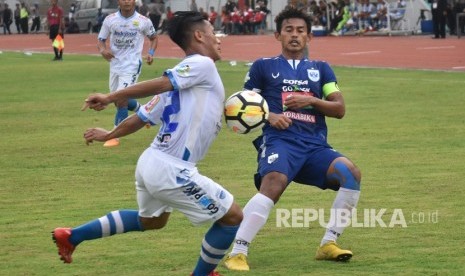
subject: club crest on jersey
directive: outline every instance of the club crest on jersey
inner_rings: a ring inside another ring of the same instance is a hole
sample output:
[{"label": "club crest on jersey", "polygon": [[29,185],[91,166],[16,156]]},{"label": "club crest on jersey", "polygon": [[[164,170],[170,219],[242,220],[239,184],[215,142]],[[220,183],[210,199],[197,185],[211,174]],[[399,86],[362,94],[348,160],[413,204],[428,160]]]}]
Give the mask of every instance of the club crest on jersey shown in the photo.
[{"label": "club crest on jersey", "polygon": [[181,76],[188,76],[189,74],[190,69],[189,65],[183,65],[181,66],[176,68],[176,72]]},{"label": "club crest on jersey", "polygon": [[268,164],[272,164],[273,163],[279,158],[279,154],[275,153],[274,153],[269,156],[268,157]]},{"label": "club crest on jersey", "polygon": [[316,82],[320,80],[320,74],[319,70],[311,69],[307,69],[308,77],[311,81]]},{"label": "club crest on jersey", "polygon": [[151,112],[153,109],[157,104],[160,100],[160,97],[157,95],[155,96],[145,105],[145,109],[147,112]]},{"label": "club crest on jersey", "polygon": [[133,22],[133,26],[138,27],[140,25],[139,21],[133,21],[132,24]]}]

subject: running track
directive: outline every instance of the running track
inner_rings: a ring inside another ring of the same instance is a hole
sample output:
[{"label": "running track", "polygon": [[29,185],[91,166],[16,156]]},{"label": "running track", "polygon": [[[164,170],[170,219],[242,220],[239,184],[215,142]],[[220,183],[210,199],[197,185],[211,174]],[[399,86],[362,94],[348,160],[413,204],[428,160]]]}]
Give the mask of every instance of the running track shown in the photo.
[{"label": "running track", "polygon": [[[441,70],[465,72],[465,38],[449,37],[445,39],[433,39],[429,36],[424,35],[420,36],[372,36],[314,37],[310,43],[310,55],[311,59],[325,60],[332,65],[364,67],[402,68],[433,70]],[[259,57],[277,55],[280,51],[280,44],[275,40],[273,35],[259,35],[255,36],[229,36],[220,38],[223,60],[252,61]],[[0,51],[18,51],[43,52],[52,54],[51,42],[46,35],[40,34],[16,35],[0,35]],[[81,54],[97,54],[96,44],[97,38],[96,34],[74,34],[65,36],[65,55],[70,53]],[[156,52],[156,57],[171,58],[181,58],[184,53],[171,41],[167,35],[160,35],[159,46]]]}]

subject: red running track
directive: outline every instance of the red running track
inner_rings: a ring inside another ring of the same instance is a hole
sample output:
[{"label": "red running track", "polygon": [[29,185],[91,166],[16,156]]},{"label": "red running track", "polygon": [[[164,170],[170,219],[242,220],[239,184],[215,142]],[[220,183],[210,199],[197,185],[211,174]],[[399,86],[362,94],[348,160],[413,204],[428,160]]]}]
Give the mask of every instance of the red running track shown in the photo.
[{"label": "red running track", "polygon": [[[310,59],[327,60],[331,65],[365,67],[404,68],[434,70],[441,70],[465,72],[465,39],[459,39],[455,37],[449,37],[445,39],[433,39],[429,36],[355,36],[333,37],[314,37],[310,43]],[[221,42],[223,60],[252,61],[260,57],[277,55],[280,51],[280,44],[275,39],[273,35],[243,36],[229,36],[220,38]],[[16,35],[0,35],[0,51],[23,51],[52,53],[51,42],[45,34]],[[65,36],[65,53],[88,54],[98,54],[96,48],[97,34],[74,34]],[[156,52],[156,57],[171,58],[181,58],[184,53],[171,41],[167,35],[160,35],[159,46]]]}]

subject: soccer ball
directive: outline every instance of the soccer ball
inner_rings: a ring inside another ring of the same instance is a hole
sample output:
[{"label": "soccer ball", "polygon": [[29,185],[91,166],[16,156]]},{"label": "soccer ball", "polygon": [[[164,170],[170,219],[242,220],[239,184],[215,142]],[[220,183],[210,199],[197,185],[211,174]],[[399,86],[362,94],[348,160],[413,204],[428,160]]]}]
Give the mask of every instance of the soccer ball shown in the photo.
[{"label": "soccer ball", "polygon": [[236,133],[243,134],[255,131],[264,126],[269,114],[269,108],[267,103],[261,95],[253,91],[246,91],[240,91],[233,94],[226,100],[224,110],[225,120],[229,128]]}]

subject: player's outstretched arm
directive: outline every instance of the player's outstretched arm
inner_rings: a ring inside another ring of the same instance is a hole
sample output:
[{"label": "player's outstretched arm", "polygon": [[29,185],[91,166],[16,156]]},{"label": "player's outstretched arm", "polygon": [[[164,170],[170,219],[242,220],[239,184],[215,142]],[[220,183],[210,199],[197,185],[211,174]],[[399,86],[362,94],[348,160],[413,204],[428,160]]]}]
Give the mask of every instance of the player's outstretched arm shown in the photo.
[{"label": "player's outstretched arm", "polygon": [[120,90],[108,94],[104,94],[98,93],[89,95],[85,102],[85,103],[81,110],[85,111],[84,110],[88,108],[98,111],[105,109],[108,104],[118,101],[130,99],[142,98],[146,97],[160,94],[168,91],[172,91],[174,88],[170,81],[168,77],[163,76],[158,78],[146,81],[140,82],[136,84]]},{"label": "player's outstretched arm", "polygon": [[111,131],[106,130],[101,128],[91,128],[86,130],[84,134],[84,138],[86,141],[87,146],[94,141],[103,142],[111,139],[123,137],[133,133],[137,131],[147,124],[139,118],[137,114],[133,114],[122,122],[115,128]]}]

